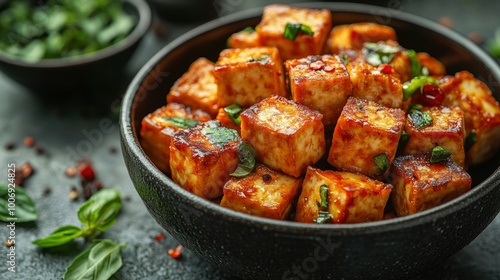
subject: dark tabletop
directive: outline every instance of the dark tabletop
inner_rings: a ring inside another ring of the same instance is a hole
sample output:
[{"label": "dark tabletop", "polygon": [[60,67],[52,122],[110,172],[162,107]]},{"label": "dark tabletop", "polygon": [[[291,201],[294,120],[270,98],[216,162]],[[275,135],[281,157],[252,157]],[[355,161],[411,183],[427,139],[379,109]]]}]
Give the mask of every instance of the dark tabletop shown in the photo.
[{"label": "dark tabletop", "polygon": [[[79,156],[92,160],[98,178],[106,188],[118,187],[125,195],[123,206],[117,222],[101,237],[128,244],[122,249],[123,265],[112,279],[233,279],[230,275],[214,267],[185,249],[180,259],[173,259],[167,254],[168,250],[177,246],[178,242],[156,223],[144,207],[129,178],[120,150],[117,114],[121,98],[129,81],[143,64],[162,47],[178,36],[202,23],[207,17],[196,16],[200,21],[174,21],[156,16],[154,23],[126,68],[127,78],[117,82],[115,87],[104,94],[85,94],[77,98],[71,96],[69,92],[66,98],[45,99],[15,83],[0,73],[0,164],[0,185],[7,182],[7,164],[30,162],[36,172],[24,184],[25,190],[35,199],[39,213],[39,219],[36,223],[16,224],[16,274],[7,271],[7,248],[2,245],[0,257],[2,268],[0,279],[61,279],[67,266],[82,248],[83,244],[77,242],[73,248],[64,252],[41,251],[31,244],[32,240],[47,235],[61,225],[70,224],[79,225],[76,212],[84,199],[70,200],[68,194],[73,186],[80,190],[80,180],[63,174],[68,166],[74,166]],[[432,20],[452,24],[452,28],[466,36],[473,32],[484,41],[492,37],[496,28],[500,26],[500,1],[415,1],[385,0],[370,3],[422,16]],[[469,245],[448,260],[415,279],[500,279],[500,215]],[[217,0],[212,2],[211,12],[216,17],[263,5],[265,1]],[[26,136],[34,137],[35,143],[34,147],[27,147],[22,143]],[[3,225],[0,230],[0,240],[7,237],[7,228]],[[112,124],[104,130],[99,126],[109,120]],[[162,232],[166,237],[158,242],[154,237]],[[300,1],[284,1],[281,3],[304,2]]]}]

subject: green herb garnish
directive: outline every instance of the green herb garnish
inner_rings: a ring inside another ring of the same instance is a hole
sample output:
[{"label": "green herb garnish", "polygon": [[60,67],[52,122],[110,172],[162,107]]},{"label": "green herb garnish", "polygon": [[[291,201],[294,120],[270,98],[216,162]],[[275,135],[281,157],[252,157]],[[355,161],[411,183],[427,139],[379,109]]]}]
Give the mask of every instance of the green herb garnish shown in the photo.
[{"label": "green herb garnish", "polygon": [[378,169],[380,170],[380,175],[385,173],[389,168],[390,166],[390,162],[386,154],[387,153],[382,153],[375,156],[374,155],[374,160]]},{"label": "green herb garnish", "polygon": [[405,147],[408,142],[410,138],[410,134],[407,133],[403,130],[398,143],[398,148],[402,148]]},{"label": "green herb garnish", "polygon": [[422,112],[421,110],[421,106],[412,106],[414,107],[410,109],[410,111],[408,115],[411,120],[415,126],[419,129],[423,127],[431,124],[433,119],[432,118],[428,112]]},{"label": "green herb garnish", "polygon": [[411,76],[412,78],[423,75],[423,76],[427,76],[428,74],[428,69],[425,67],[423,67],[417,57],[417,53],[413,50],[407,50],[406,53],[409,57],[411,66]]},{"label": "green herb garnish", "polygon": [[299,23],[287,23],[284,30],[283,37],[290,40],[294,41],[300,32],[312,36],[315,35],[310,26]]},{"label": "green herb garnish", "polygon": [[249,62],[260,62],[261,64],[265,64],[270,58],[270,56],[268,54],[265,54],[261,55],[261,56],[257,58],[251,57],[249,58]]},{"label": "green herb garnish", "polygon": [[418,90],[421,91],[424,86],[428,84],[430,84],[437,85],[438,83],[434,78],[427,76],[417,76],[406,82],[402,84],[403,92],[403,100],[406,100],[412,97],[414,93]]},{"label": "green herb garnish", "polygon": [[477,141],[478,140],[477,137],[475,130],[472,130],[466,138],[465,137],[464,143],[464,147],[465,151],[468,151]]},{"label": "green herb garnish", "polygon": [[19,186],[14,187],[10,187],[6,185],[0,185],[0,220],[4,222],[14,222],[18,223],[36,221],[38,218],[38,212],[34,203],[33,199],[29,196],[27,192]]},{"label": "green herb garnish", "polygon": [[440,146],[437,146],[432,149],[430,160],[430,163],[434,163],[442,161],[446,159],[453,154],[451,152],[447,150],[446,150]]},{"label": "green herb garnish", "polygon": [[186,118],[178,117],[162,117],[162,119],[171,124],[177,127],[182,128],[192,128],[194,127],[199,123],[195,120]]},{"label": "green herb garnish", "polygon": [[244,110],[240,106],[236,104],[232,104],[224,108],[225,113],[226,113],[233,122],[237,125],[241,124],[241,122],[240,113]]},{"label": "green herb garnish", "polygon": [[401,50],[397,47],[396,47],[382,43],[374,43],[370,42],[364,44],[363,49],[363,53],[368,63],[374,66],[378,66],[381,64],[387,64],[391,62],[395,54]]},{"label": "green herb garnish", "polygon": [[223,146],[229,142],[232,141],[238,140],[239,138],[238,132],[236,130],[224,127],[211,127],[207,128],[203,128],[201,132],[207,136],[210,143],[215,144],[213,145]]},{"label": "green herb garnish", "polygon": [[320,187],[320,200],[321,200],[318,204],[319,209],[318,211],[318,215],[314,220],[314,222],[319,223],[325,223],[333,218],[332,214],[329,212],[328,207],[328,203],[329,189],[327,185],[323,183]]},{"label": "green herb garnish", "polygon": [[492,55],[497,58],[500,58],[500,28],[497,28],[495,34],[495,36],[488,42],[487,47],[488,50],[491,54]]},{"label": "green herb garnish", "polygon": [[349,63],[349,59],[347,55],[346,54],[343,54],[339,55],[339,57],[341,61],[344,65],[347,65]]},{"label": "green herb garnish", "polygon": [[253,33],[257,31],[253,28],[254,27],[249,26],[247,27],[246,27],[242,30],[239,32],[249,33]]},{"label": "green herb garnish", "polygon": [[236,169],[230,176],[241,178],[246,176],[252,172],[255,166],[256,160],[256,153],[253,147],[249,144],[245,142],[241,142],[238,148],[238,152],[237,152],[239,159],[239,163]]}]

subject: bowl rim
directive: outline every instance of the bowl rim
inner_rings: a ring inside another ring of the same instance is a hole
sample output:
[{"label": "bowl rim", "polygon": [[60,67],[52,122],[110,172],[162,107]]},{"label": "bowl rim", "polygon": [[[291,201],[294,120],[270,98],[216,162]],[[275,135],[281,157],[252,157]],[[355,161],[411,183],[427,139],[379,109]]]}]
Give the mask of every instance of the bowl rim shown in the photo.
[{"label": "bowl rim", "polygon": [[138,20],[136,25],[129,35],[119,42],[97,51],[91,53],[69,57],[59,58],[43,59],[35,63],[30,62],[10,56],[0,52],[0,62],[27,68],[62,68],[91,63],[112,56],[129,48],[139,41],[147,32],[152,22],[152,11],[146,0],[120,0],[125,4],[129,4],[137,10],[138,16]]},{"label": "bowl rim", "polygon": [[[191,30],[169,43],[158,52],[139,70],[127,89],[122,101],[122,109],[120,115],[120,133],[122,140],[122,148],[128,149],[133,156],[133,160],[138,160],[141,165],[152,173],[152,175],[190,206],[218,218],[267,230],[286,233],[293,233],[301,235],[354,235],[370,233],[379,233],[410,228],[418,224],[433,223],[443,217],[461,210],[471,203],[488,194],[491,190],[500,185],[500,167],[469,191],[458,198],[433,208],[408,216],[378,221],[353,224],[311,224],[277,220],[254,216],[228,209],[193,194],[176,184],[153,164],[143,151],[138,138],[132,129],[131,114],[134,108],[134,101],[140,89],[141,83],[154,68],[170,52],[196,36],[231,23],[247,20],[262,15],[263,8],[255,8],[232,14],[210,21]],[[470,40],[455,31],[442,26],[425,18],[394,9],[365,4],[337,2],[332,3],[322,2],[313,2],[309,3],[290,4],[290,6],[305,7],[317,9],[325,8],[331,10],[334,17],[336,12],[370,14],[385,9],[394,19],[416,25],[437,33],[458,44],[469,51],[483,63],[496,80],[500,80],[500,67],[492,57]]]}]

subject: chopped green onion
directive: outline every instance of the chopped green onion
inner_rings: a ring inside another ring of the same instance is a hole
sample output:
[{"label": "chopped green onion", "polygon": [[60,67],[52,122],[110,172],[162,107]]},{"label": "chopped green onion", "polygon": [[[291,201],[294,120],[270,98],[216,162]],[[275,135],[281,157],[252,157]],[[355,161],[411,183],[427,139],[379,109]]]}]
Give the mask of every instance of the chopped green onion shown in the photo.
[{"label": "chopped green onion", "polygon": [[318,215],[313,221],[319,224],[320,223],[325,223],[333,218],[332,214],[328,211],[319,210]]},{"label": "chopped green onion", "polygon": [[433,78],[428,76],[417,76],[406,82],[402,84],[403,92],[403,100],[406,100],[412,97],[414,93],[418,90],[422,91],[421,90],[426,84],[430,84],[437,85],[438,82]]},{"label": "chopped green onion", "polygon": [[243,110],[240,106],[236,104],[232,104],[224,108],[225,113],[226,113],[233,122],[237,125],[239,125],[241,122],[240,114]]},{"label": "chopped green onion", "polygon": [[231,141],[235,141],[239,139],[239,136],[237,131],[236,130],[224,127],[208,127],[210,128],[205,128],[201,131],[208,137],[208,139],[212,144],[220,146],[224,146],[225,145]]},{"label": "chopped green onion", "polygon": [[327,185],[326,184],[322,184],[320,187],[320,197],[321,201],[320,203],[320,207],[327,208],[328,206],[328,195],[329,189]]},{"label": "chopped green onion", "polygon": [[442,161],[446,159],[453,154],[451,152],[447,150],[446,150],[440,146],[437,146],[432,149],[430,160],[430,163],[434,163]]},{"label": "chopped green onion", "polygon": [[319,223],[324,223],[328,221],[333,218],[332,214],[329,212],[328,207],[328,201],[329,189],[327,185],[323,183],[320,187],[320,197],[321,201],[318,204],[319,210],[318,215],[314,220],[314,222]]},{"label": "chopped green onion", "polygon": [[181,128],[191,128],[195,127],[198,123],[196,120],[178,117],[162,117],[162,119],[175,126]]},{"label": "chopped green onion", "polygon": [[398,147],[401,148],[405,147],[408,142],[410,138],[410,134],[407,133],[403,130],[398,143]]},{"label": "chopped green onion", "polygon": [[476,133],[473,129],[465,139],[464,143],[464,147],[465,151],[467,151],[478,141]]},{"label": "chopped green onion", "polygon": [[312,36],[315,35],[310,26],[299,23],[287,23],[284,30],[283,37],[290,40],[294,41],[300,32]]},{"label": "chopped green onion", "polygon": [[253,33],[257,31],[252,27],[249,26],[240,31],[240,32],[249,33]]},{"label": "chopped green onion", "polygon": [[401,50],[397,47],[396,47],[382,43],[374,43],[370,42],[364,44],[363,49],[363,53],[368,63],[374,66],[378,66],[381,64],[387,64],[391,62],[394,57],[394,54]]},{"label": "chopped green onion", "polygon": [[386,153],[382,153],[375,156],[374,155],[374,160],[376,164],[376,165],[380,171],[380,175],[385,173],[389,168],[390,166],[390,162],[388,158]]},{"label": "chopped green onion", "polygon": [[271,57],[267,54],[265,54],[261,55],[261,56],[257,58],[251,57],[249,58],[249,62],[254,62],[256,61],[262,63],[260,64],[265,64],[270,58]]},{"label": "chopped green onion", "polygon": [[423,75],[427,76],[428,74],[428,70],[426,74],[423,73],[425,72],[424,68],[426,69],[428,68],[423,67],[417,57],[417,55],[415,51],[413,50],[407,50],[406,53],[409,57],[410,61],[411,77],[413,78],[417,76]]},{"label": "chopped green onion", "polygon": [[419,129],[423,127],[431,124],[433,119],[432,118],[428,112],[423,112],[420,110],[421,106],[420,107],[414,106],[414,108],[410,109],[409,115],[408,115],[411,120],[415,126]]},{"label": "chopped green onion", "polygon": [[341,54],[339,57],[343,64],[346,65],[349,63],[349,59],[347,55],[345,54]]},{"label": "chopped green onion", "polygon": [[240,161],[236,169],[230,176],[241,178],[246,176],[252,172],[255,166],[256,160],[256,153],[253,147],[249,144],[245,142],[241,142],[238,148],[238,156]]}]

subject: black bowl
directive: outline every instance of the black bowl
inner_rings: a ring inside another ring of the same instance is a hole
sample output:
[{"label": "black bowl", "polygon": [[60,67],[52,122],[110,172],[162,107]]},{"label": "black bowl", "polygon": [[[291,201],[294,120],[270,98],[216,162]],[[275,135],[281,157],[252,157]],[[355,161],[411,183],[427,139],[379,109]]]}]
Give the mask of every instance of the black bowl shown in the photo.
[{"label": "black bowl", "polygon": [[70,91],[77,91],[83,88],[89,88],[107,85],[112,83],[116,84],[121,75],[123,74],[125,66],[140,42],[149,29],[152,19],[152,13],[148,3],[144,0],[123,0],[123,6],[126,12],[137,17],[138,21],[136,25],[129,35],[123,40],[106,48],[93,53],[73,57],[52,59],[45,59],[35,63],[27,62],[23,60],[14,58],[0,53],[0,71],[18,83],[34,92],[46,94],[63,93]]},{"label": "black bowl", "polygon": [[[232,33],[257,24],[262,13],[262,8],[229,16],[203,25],[180,37],[165,47],[144,66],[130,85],[123,101],[120,119],[121,141],[126,164],[134,185],[147,208],[157,222],[181,243],[195,253],[220,268],[242,278],[251,279],[333,279],[341,278],[354,279],[395,279],[411,277],[437,264],[460,250],[478,236],[500,211],[500,156],[496,155],[488,162],[469,170],[473,178],[473,189],[459,198],[435,208],[410,216],[368,223],[316,225],[266,219],[235,212],[191,194],[174,183],[154,166],[145,154],[139,143],[140,120],[147,114],[165,104],[165,95],[176,80],[197,57],[204,56],[214,61],[225,46],[227,37]],[[486,83],[498,99],[500,94],[500,66],[481,49],[460,35],[435,23],[403,12],[366,5],[337,3],[309,3],[302,6],[314,8],[328,8],[332,10],[334,25],[365,21],[377,22],[389,25],[396,29],[401,44],[406,47],[430,53],[445,63],[450,74],[466,69]],[[389,18],[375,15],[391,15]]]}]

